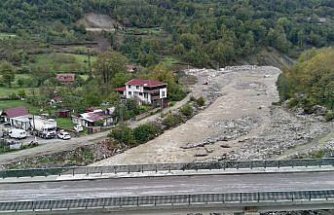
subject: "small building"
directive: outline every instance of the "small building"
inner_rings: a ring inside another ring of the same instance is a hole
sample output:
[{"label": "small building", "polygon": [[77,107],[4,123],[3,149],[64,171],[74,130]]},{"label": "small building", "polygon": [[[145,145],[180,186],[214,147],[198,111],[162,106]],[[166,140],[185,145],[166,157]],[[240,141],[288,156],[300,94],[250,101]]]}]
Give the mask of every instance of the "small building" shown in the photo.
[{"label": "small building", "polygon": [[71,116],[71,111],[68,109],[60,109],[62,110],[58,110],[57,113],[58,117],[61,118],[70,118]]},{"label": "small building", "polygon": [[73,84],[75,81],[75,74],[71,73],[65,73],[61,74],[57,74],[56,77],[56,78],[60,83],[65,84]]},{"label": "small building", "polygon": [[113,106],[112,108],[108,108],[105,110],[98,109],[93,111],[80,114],[78,116],[72,117],[72,119],[73,123],[79,125],[83,127],[106,127],[113,126],[115,121],[114,120],[114,115],[115,109]]},{"label": "small building", "polygon": [[159,81],[153,80],[148,80],[134,79],[126,83],[126,86],[121,88],[117,88],[116,91],[120,93],[124,97],[128,99],[135,99],[141,104],[150,104],[154,106],[158,106],[165,105],[165,104],[167,100],[167,84]]},{"label": "small building", "polygon": [[27,108],[23,107],[17,107],[15,108],[11,108],[7,109],[2,112],[2,117],[4,120],[4,121],[8,123],[13,127],[26,130],[30,129],[30,121],[29,119],[31,116],[28,111]]}]

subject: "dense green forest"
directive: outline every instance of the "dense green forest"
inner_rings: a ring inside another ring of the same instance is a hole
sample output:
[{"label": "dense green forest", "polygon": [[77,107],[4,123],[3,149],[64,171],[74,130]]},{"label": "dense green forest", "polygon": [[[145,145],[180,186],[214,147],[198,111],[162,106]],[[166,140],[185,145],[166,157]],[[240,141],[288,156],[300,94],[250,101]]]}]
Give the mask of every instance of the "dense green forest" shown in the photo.
[{"label": "dense green forest", "polygon": [[316,50],[314,49],[307,51],[301,55],[297,64],[293,68],[285,70],[283,74],[279,77],[278,83],[281,99],[285,100],[289,99],[289,103],[290,107],[296,106],[298,107],[302,107],[306,113],[311,113],[315,111],[314,106],[318,104],[325,106],[329,110],[327,114],[328,120],[334,118],[333,110],[334,111],[334,48],[326,48],[324,49]]},{"label": "dense green forest", "polygon": [[246,0],[242,1],[238,0],[2,0],[0,6],[0,33],[11,33],[25,38],[29,37],[41,42],[48,43],[61,40],[67,42],[85,41],[94,40],[77,21],[87,13],[92,12],[106,14],[111,17],[124,28],[154,28],[159,30],[145,37],[141,37],[121,33],[116,26],[116,31],[105,35],[111,43],[111,47],[116,51],[121,52],[134,62],[146,66],[157,64],[165,56],[171,56],[183,62],[189,63],[195,66],[206,66],[227,65],[249,56],[254,56],[266,47],[272,47],[284,54],[297,58],[300,52],[311,47],[323,47],[332,44],[334,40],[334,0]]}]

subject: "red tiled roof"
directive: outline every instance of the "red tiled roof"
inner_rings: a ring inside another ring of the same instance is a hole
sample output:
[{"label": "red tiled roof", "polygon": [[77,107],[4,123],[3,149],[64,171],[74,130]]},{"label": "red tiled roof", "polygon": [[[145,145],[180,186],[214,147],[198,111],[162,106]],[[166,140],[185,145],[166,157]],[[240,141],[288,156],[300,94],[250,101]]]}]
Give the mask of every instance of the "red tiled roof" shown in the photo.
[{"label": "red tiled roof", "polygon": [[57,74],[56,78],[58,81],[67,83],[70,82],[74,82],[75,80],[75,74]]},{"label": "red tiled roof", "polygon": [[126,91],[126,87],[119,87],[121,88],[117,88],[114,90],[118,92],[122,92]]},{"label": "red tiled roof", "polygon": [[4,111],[4,112],[7,116],[9,118],[15,118],[17,117],[29,115],[28,110],[24,107],[18,107],[16,108],[11,108]]},{"label": "red tiled roof", "polygon": [[168,84],[164,83],[160,82],[161,81],[151,80],[146,80],[134,79],[130,81],[125,84],[135,86],[139,86],[152,87],[150,88],[155,87],[165,86]]}]

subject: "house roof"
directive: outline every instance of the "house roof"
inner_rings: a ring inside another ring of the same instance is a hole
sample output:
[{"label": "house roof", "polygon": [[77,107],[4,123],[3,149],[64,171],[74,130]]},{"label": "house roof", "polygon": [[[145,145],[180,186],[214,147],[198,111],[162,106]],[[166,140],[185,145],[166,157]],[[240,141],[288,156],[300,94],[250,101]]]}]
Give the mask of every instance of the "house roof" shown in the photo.
[{"label": "house roof", "polygon": [[122,92],[126,91],[126,87],[119,87],[121,88],[117,88],[114,90],[118,92]]},{"label": "house roof", "polygon": [[80,115],[84,118],[84,120],[91,122],[94,122],[101,121],[107,118],[105,117],[107,116],[105,116],[101,114],[91,112],[89,113],[85,113]]},{"label": "house roof", "polygon": [[65,73],[63,74],[57,74],[56,78],[58,81],[66,83],[73,82],[75,81],[75,74],[69,73]]},{"label": "house roof", "polygon": [[4,112],[8,118],[14,118],[18,117],[25,116],[29,115],[28,110],[24,107],[17,107],[15,108],[10,108],[4,111]]},{"label": "house roof", "polygon": [[149,88],[156,87],[165,86],[168,84],[159,81],[153,80],[144,80],[138,79],[134,79],[126,83],[127,85],[138,86],[151,87]]}]

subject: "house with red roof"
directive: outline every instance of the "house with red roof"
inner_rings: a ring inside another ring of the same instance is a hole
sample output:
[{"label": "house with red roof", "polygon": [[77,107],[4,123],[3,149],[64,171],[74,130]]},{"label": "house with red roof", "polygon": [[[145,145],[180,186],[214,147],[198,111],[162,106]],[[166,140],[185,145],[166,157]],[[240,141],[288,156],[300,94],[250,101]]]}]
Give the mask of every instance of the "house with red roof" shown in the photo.
[{"label": "house with red roof", "polygon": [[130,99],[135,99],[141,104],[151,104],[155,106],[159,106],[164,104],[167,100],[167,84],[159,81],[153,80],[148,80],[134,79],[126,83],[126,86],[121,88],[117,88],[116,91],[123,95],[125,98]]},{"label": "house with red roof", "polygon": [[113,126],[115,122],[114,117],[115,107],[110,107],[112,108],[106,108],[105,110],[99,109],[89,110],[85,113],[83,113],[77,116],[72,116],[72,121],[74,124],[89,128],[90,127],[104,127]]},{"label": "house with red roof", "polygon": [[28,111],[27,108],[23,107],[17,107],[13,108],[10,108],[3,111],[1,115],[5,122],[7,122],[12,126],[16,128],[27,130],[30,128],[30,122],[29,117],[31,116]]}]

